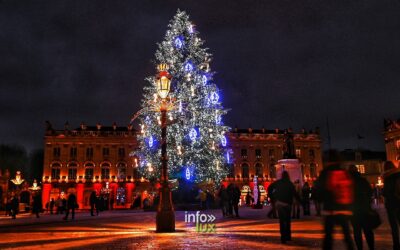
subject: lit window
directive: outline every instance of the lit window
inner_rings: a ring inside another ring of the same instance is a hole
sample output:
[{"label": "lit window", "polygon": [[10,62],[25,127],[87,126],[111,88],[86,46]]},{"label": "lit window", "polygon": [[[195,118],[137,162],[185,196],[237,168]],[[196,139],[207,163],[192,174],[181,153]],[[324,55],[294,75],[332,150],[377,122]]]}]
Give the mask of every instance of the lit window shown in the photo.
[{"label": "lit window", "polygon": [[89,167],[90,168],[86,168],[85,171],[85,179],[88,180],[92,180],[93,178],[93,168]]},{"label": "lit window", "polygon": [[56,147],[54,148],[53,149],[53,157],[55,158],[59,158],[60,156],[60,147]]},{"label": "lit window", "polygon": [[52,168],[52,173],[51,178],[56,180],[60,179],[60,168]]},{"label": "lit window", "polygon": [[269,156],[271,160],[274,159],[274,149],[269,149]]},{"label": "lit window", "polygon": [[241,149],[241,157],[243,158],[247,158],[247,149]]},{"label": "lit window", "polygon": [[261,159],[262,157],[261,153],[261,149],[257,149],[256,148],[255,153],[257,159]]},{"label": "lit window", "polygon": [[255,166],[255,168],[256,176],[261,177],[263,176],[262,165],[259,163],[258,162]]},{"label": "lit window", "polygon": [[363,165],[356,165],[357,169],[359,173],[364,174],[365,172],[365,166]]},{"label": "lit window", "polygon": [[70,155],[71,159],[76,159],[77,155],[77,148],[75,147],[71,147],[70,150]]},{"label": "lit window", "polygon": [[86,155],[87,159],[92,159],[93,157],[93,149],[94,148],[90,147],[86,149]]},{"label": "lit window", "polygon": [[75,180],[77,177],[77,168],[75,167],[70,167],[68,170],[68,179],[73,180]]},{"label": "lit window", "polygon": [[301,149],[296,149],[296,157],[299,158],[301,157]]},{"label": "lit window", "polygon": [[109,179],[110,177],[110,169],[108,167],[105,167],[101,168],[101,178],[104,179]]},{"label": "lit window", "polygon": [[249,178],[249,168],[248,164],[243,164],[242,167],[242,178]]},{"label": "lit window", "polygon": [[103,148],[103,157],[108,157],[109,155],[109,148]]},{"label": "lit window", "polygon": [[124,158],[125,156],[125,148],[119,148],[118,150],[118,154],[119,158]]}]

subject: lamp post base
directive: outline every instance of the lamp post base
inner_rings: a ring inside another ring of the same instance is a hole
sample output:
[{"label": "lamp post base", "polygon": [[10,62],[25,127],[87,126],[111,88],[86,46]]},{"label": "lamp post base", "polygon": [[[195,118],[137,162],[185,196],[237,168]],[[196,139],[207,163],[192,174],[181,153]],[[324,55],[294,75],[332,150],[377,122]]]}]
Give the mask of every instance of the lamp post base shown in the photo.
[{"label": "lamp post base", "polygon": [[156,219],[156,232],[175,232],[175,215],[174,211],[170,210],[172,211],[161,211],[157,212]]},{"label": "lamp post base", "polygon": [[163,183],[163,185],[160,189],[160,202],[156,217],[156,231],[159,232],[174,232],[175,230],[175,215],[172,203],[172,200],[170,188],[168,187],[168,183]]}]

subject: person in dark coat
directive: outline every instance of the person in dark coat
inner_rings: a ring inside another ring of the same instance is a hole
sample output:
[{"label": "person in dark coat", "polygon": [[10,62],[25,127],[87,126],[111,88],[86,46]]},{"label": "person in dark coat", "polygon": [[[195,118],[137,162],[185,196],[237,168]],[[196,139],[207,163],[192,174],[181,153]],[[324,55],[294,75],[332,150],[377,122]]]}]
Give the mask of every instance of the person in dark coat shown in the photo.
[{"label": "person in dark coat", "polygon": [[368,212],[372,209],[371,206],[372,194],[373,192],[369,183],[366,179],[361,176],[356,167],[353,165],[349,167],[349,172],[353,178],[354,186],[354,194],[353,215],[351,220],[353,228],[354,239],[358,250],[363,250],[362,233],[363,230],[369,249],[374,249],[374,234],[372,229],[367,226],[364,222],[367,217]]},{"label": "person in dark coat", "polygon": [[89,199],[90,207],[91,207],[90,210],[91,216],[94,216],[94,208],[96,208],[96,212],[98,216],[99,213],[97,204],[97,200],[96,191],[92,191]]},{"label": "person in dark coat", "polygon": [[291,240],[291,214],[292,204],[294,200],[300,201],[300,198],[295,189],[294,184],[290,180],[288,172],[284,171],[283,170],[281,179],[277,180],[275,186],[275,197],[276,201],[275,205],[278,212],[280,226],[281,242],[285,244],[286,242]]},{"label": "person in dark coat", "polygon": [[309,185],[308,182],[305,182],[302,188],[302,197],[303,213],[305,216],[310,215],[310,196],[311,190]]},{"label": "person in dark coat", "polygon": [[49,206],[50,210],[50,214],[53,214],[53,211],[55,204],[54,198],[51,198],[50,205]]},{"label": "person in dark coat", "polygon": [[250,206],[251,202],[251,198],[252,198],[250,194],[250,191],[248,191],[246,195],[245,201],[246,199],[246,205],[249,206]]},{"label": "person in dark coat", "polygon": [[317,216],[321,216],[321,203],[317,196],[318,192],[317,188],[315,184],[315,182],[314,182],[312,187],[311,190],[311,198],[313,201],[315,207],[316,215]]},{"label": "person in dark coat", "polygon": [[233,216],[233,199],[234,193],[233,195],[234,189],[233,183],[230,183],[227,188],[228,200],[228,207],[227,216]]},{"label": "person in dark coat", "polygon": [[241,193],[239,187],[234,184],[233,185],[233,190],[232,205],[235,212],[236,217],[240,217],[239,214],[239,209],[238,205],[239,207],[240,195]]},{"label": "person in dark coat", "polygon": [[276,182],[274,182],[270,184],[267,189],[268,195],[271,205],[271,209],[268,213],[267,216],[270,218],[277,218],[277,214],[275,204],[276,201],[275,196],[275,190],[276,192],[275,186]]},{"label": "person in dark coat", "polygon": [[72,220],[74,220],[75,213],[75,209],[77,206],[77,200],[75,194],[71,193],[70,193],[68,197],[67,203],[66,206],[66,213],[64,218],[62,219],[67,220],[68,218],[69,213],[71,209],[71,212]]},{"label": "person in dark coat", "polygon": [[393,247],[394,250],[400,250],[399,230],[400,218],[400,168],[396,168],[391,161],[387,161],[384,165],[384,184],[383,195],[385,199],[385,206],[392,233]]},{"label": "person in dark coat", "polygon": [[64,196],[61,200],[62,205],[61,203],[61,208],[60,211],[61,209],[61,214],[63,214],[67,207],[67,201],[65,197]]},{"label": "person in dark coat", "polygon": [[341,167],[340,155],[336,153],[336,154],[330,157],[334,157],[322,172],[315,183],[317,194],[317,199],[322,202],[324,215],[324,232],[325,234],[323,244],[323,250],[332,250],[333,239],[332,236],[336,223],[342,227],[345,243],[348,250],[353,250],[354,248],[352,238],[350,234],[349,221],[352,214],[352,207],[354,198],[352,178],[348,172]]},{"label": "person in dark coat", "polygon": [[39,193],[38,193],[34,195],[33,200],[32,212],[35,214],[36,214],[36,218],[39,218],[40,217],[39,214],[41,212],[42,208],[42,204],[41,197]]},{"label": "person in dark coat", "polygon": [[227,216],[228,210],[229,199],[228,194],[226,189],[222,184],[219,192],[220,204],[220,206],[222,211],[223,217]]},{"label": "person in dark coat", "polygon": [[18,214],[19,206],[19,202],[18,198],[15,193],[12,193],[11,204],[10,203],[11,213],[12,219],[16,219],[16,215]]}]

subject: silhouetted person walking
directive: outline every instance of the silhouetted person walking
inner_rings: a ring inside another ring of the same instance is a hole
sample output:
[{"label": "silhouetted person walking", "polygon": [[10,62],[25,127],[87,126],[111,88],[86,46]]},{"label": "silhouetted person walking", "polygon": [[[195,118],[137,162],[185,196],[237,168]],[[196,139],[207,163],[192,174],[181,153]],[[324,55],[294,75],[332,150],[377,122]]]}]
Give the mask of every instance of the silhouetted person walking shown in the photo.
[{"label": "silhouetted person walking", "polygon": [[70,193],[68,197],[68,199],[66,205],[66,213],[64,218],[62,219],[67,220],[68,218],[68,216],[71,209],[71,216],[73,221],[74,219],[75,213],[75,209],[77,206],[77,202],[75,194],[71,193]]},{"label": "silhouetted person walking", "polygon": [[222,184],[219,192],[220,204],[220,206],[222,211],[223,217],[227,216],[228,212],[229,200],[228,194],[226,189]]},{"label": "silhouetted person walking", "polygon": [[50,214],[53,214],[53,210],[55,205],[54,197],[53,199],[52,197],[49,205],[50,210]]},{"label": "silhouetted person walking", "polygon": [[96,214],[98,215],[99,213],[97,204],[97,200],[96,191],[92,191],[89,199],[90,207],[91,207],[90,210],[91,216],[94,216],[94,210],[96,207]]},{"label": "silhouetted person walking", "polygon": [[[300,209],[301,203],[299,199],[295,199],[294,201],[293,199],[292,210],[292,218],[295,219],[297,218],[298,220],[300,217]],[[302,188],[299,180],[296,180],[294,183],[295,190],[297,195],[297,197],[301,197]]]},{"label": "silhouetted person walking", "polygon": [[15,193],[12,193],[11,204],[10,203],[11,213],[12,219],[16,219],[16,216],[18,212],[19,208],[19,201]]},{"label": "silhouetted person walking", "polygon": [[36,218],[37,218],[41,217],[39,215],[40,211],[41,213],[42,207],[41,197],[39,193],[37,193],[33,198],[33,207],[32,211],[35,215],[36,213]]},{"label": "silhouetted person walking", "polygon": [[291,240],[291,214],[292,204],[294,200],[299,200],[299,196],[296,192],[294,184],[290,181],[289,174],[283,170],[281,179],[277,180],[275,186],[276,189],[275,194],[275,198],[276,200],[275,205],[278,212],[280,226],[281,242],[284,243]]},{"label": "silhouetted person walking", "polygon": [[384,184],[383,195],[385,199],[385,206],[387,213],[388,219],[391,227],[393,243],[393,250],[400,250],[399,230],[400,218],[400,168],[396,168],[391,161],[387,161],[384,165]]},{"label": "silhouetted person walking", "polygon": [[302,188],[302,199],[303,209],[303,213],[305,216],[310,215],[310,196],[311,190],[309,185],[308,182],[305,182]]},{"label": "silhouetted person walking", "polygon": [[277,218],[277,214],[275,204],[276,201],[275,196],[275,190],[276,192],[275,186],[276,182],[274,182],[270,184],[267,189],[268,195],[270,202],[271,206],[271,210],[268,212],[267,216],[270,218]]},{"label": "silhouetted person walking", "polygon": [[368,226],[366,222],[368,219],[368,212],[371,210],[372,190],[369,183],[366,179],[361,176],[356,167],[353,165],[349,167],[349,172],[353,178],[354,186],[354,194],[353,215],[351,220],[353,228],[354,239],[358,250],[363,250],[362,233],[363,230],[369,249],[374,250],[374,236],[373,229]]},{"label": "silhouetted person walking", "polygon": [[349,227],[349,220],[352,213],[351,207],[353,203],[353,183],[349,173],[340,166],[339,154],[329,156],[335,158],[321,173],[315,184],[317,193],[317,199],[321,200],[323,204],[324,220],[324,227],[325,235],[323,243],[323,250],[332,250],[332,233],[336,224],[342,227],[345,242],[348,250],[352,250],[354,249]]},{"label": "silhouetted person walking", "polygon": [[235,212],[236,217],[239,217],[239,213],[238,211],[239,209],[238,204],[239,206],[240,194],[240,190],[234,183],[233,188],[233,198],[232,196],[233,201],[232,205]]}]

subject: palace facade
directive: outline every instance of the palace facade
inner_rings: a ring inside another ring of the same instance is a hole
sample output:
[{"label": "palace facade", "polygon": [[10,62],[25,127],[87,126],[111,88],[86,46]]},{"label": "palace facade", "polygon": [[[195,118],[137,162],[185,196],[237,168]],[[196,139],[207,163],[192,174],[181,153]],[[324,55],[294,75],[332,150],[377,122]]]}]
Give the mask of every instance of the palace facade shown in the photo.
[{"label": "palace facade", "polygon": [[390,120],[385,120],[384,123],[384,136],[387,160],[393,162],[396,167],[400,167],[400,119],[396,121]]},{"label": "palace facade", "polygon": [[294,148],[296,156],[300,163],[304,178],[307,179],[315,179],[322,168],[322,160],[321,139],[319,133],[319,129],[307,132],[303,129],[300,133],[294,133],[290,130],[283,130],[277,129],[273,130],[259,129],[241,129],[235,128],[229,133],[230,145],[233,152],[233,170],[230,176],[236,179],[244,179],[257,177],[270,180],[276,179],[276,166],[279,160],[284,158],[285,145],[284,136],[285,133],[292,133],[294,140]]},{"label": "palace facade", "polygon": [[[99,124],[95,126],[88,126],[81,124],[79,128],[70,129],[68,123],[63,130],[54,130],[49,122],[45,134],[44,167],[42,186],[43,204],[72,192],[76,194],[78,202],[80,208],[88,208],[90,195],[93,190],[107,201],[112,201],[115,208],[129,208],[134,199],[136,193],[140,193],[142,201],[148,194],[157,192],[156,187],[147,182],[137,174],[136,168],[138,161],[135,157],[130,155],[138,146],[136,135],[137,131],[130,126],[124,127],[117,126],[114,122],[113,126],[103,126]],[[254,187],[254,177],[256,176],[263,195],[265,194],[264,189],[276,178],[275,167],[278,161],[283,158],[285,147],[284,134],[289,133],[293,134],[293,144],[305,180],[314,180],[322,168],[321,140],[318,129],[307,132],[303,130],[299,133],[294,133],[290,130],[242,129],[235,128],[227,135],[231,152],[230,173],[225,180],[225,184],[234,182],[241,187],[243,195]]]},{"label": "palace facade", "polygon": [[54,130],[48,122],[45,135],[44,158],[44,170],[42,182],[42,200],[44,205],[52,198],[56,199],[65,194],[72,192],[76,193],[78,202],[80,208],[86,208],[90,206],[89,199],[91,192],[95,190],[98,194],[102,194],[105,199],[113,199],[116,207],[129,207],[135,185],[135,180],[136,174],[135,167],[137,161],[128,155],[137,148],[136,136],[136,132],[131,126],[125,127],[119,127],[115,123],[111,126],[102,126],[100,123],[95,126],[88,126],[81,124],[79,128],[70,130],[68,124],[66,124],[64,130]]}]

